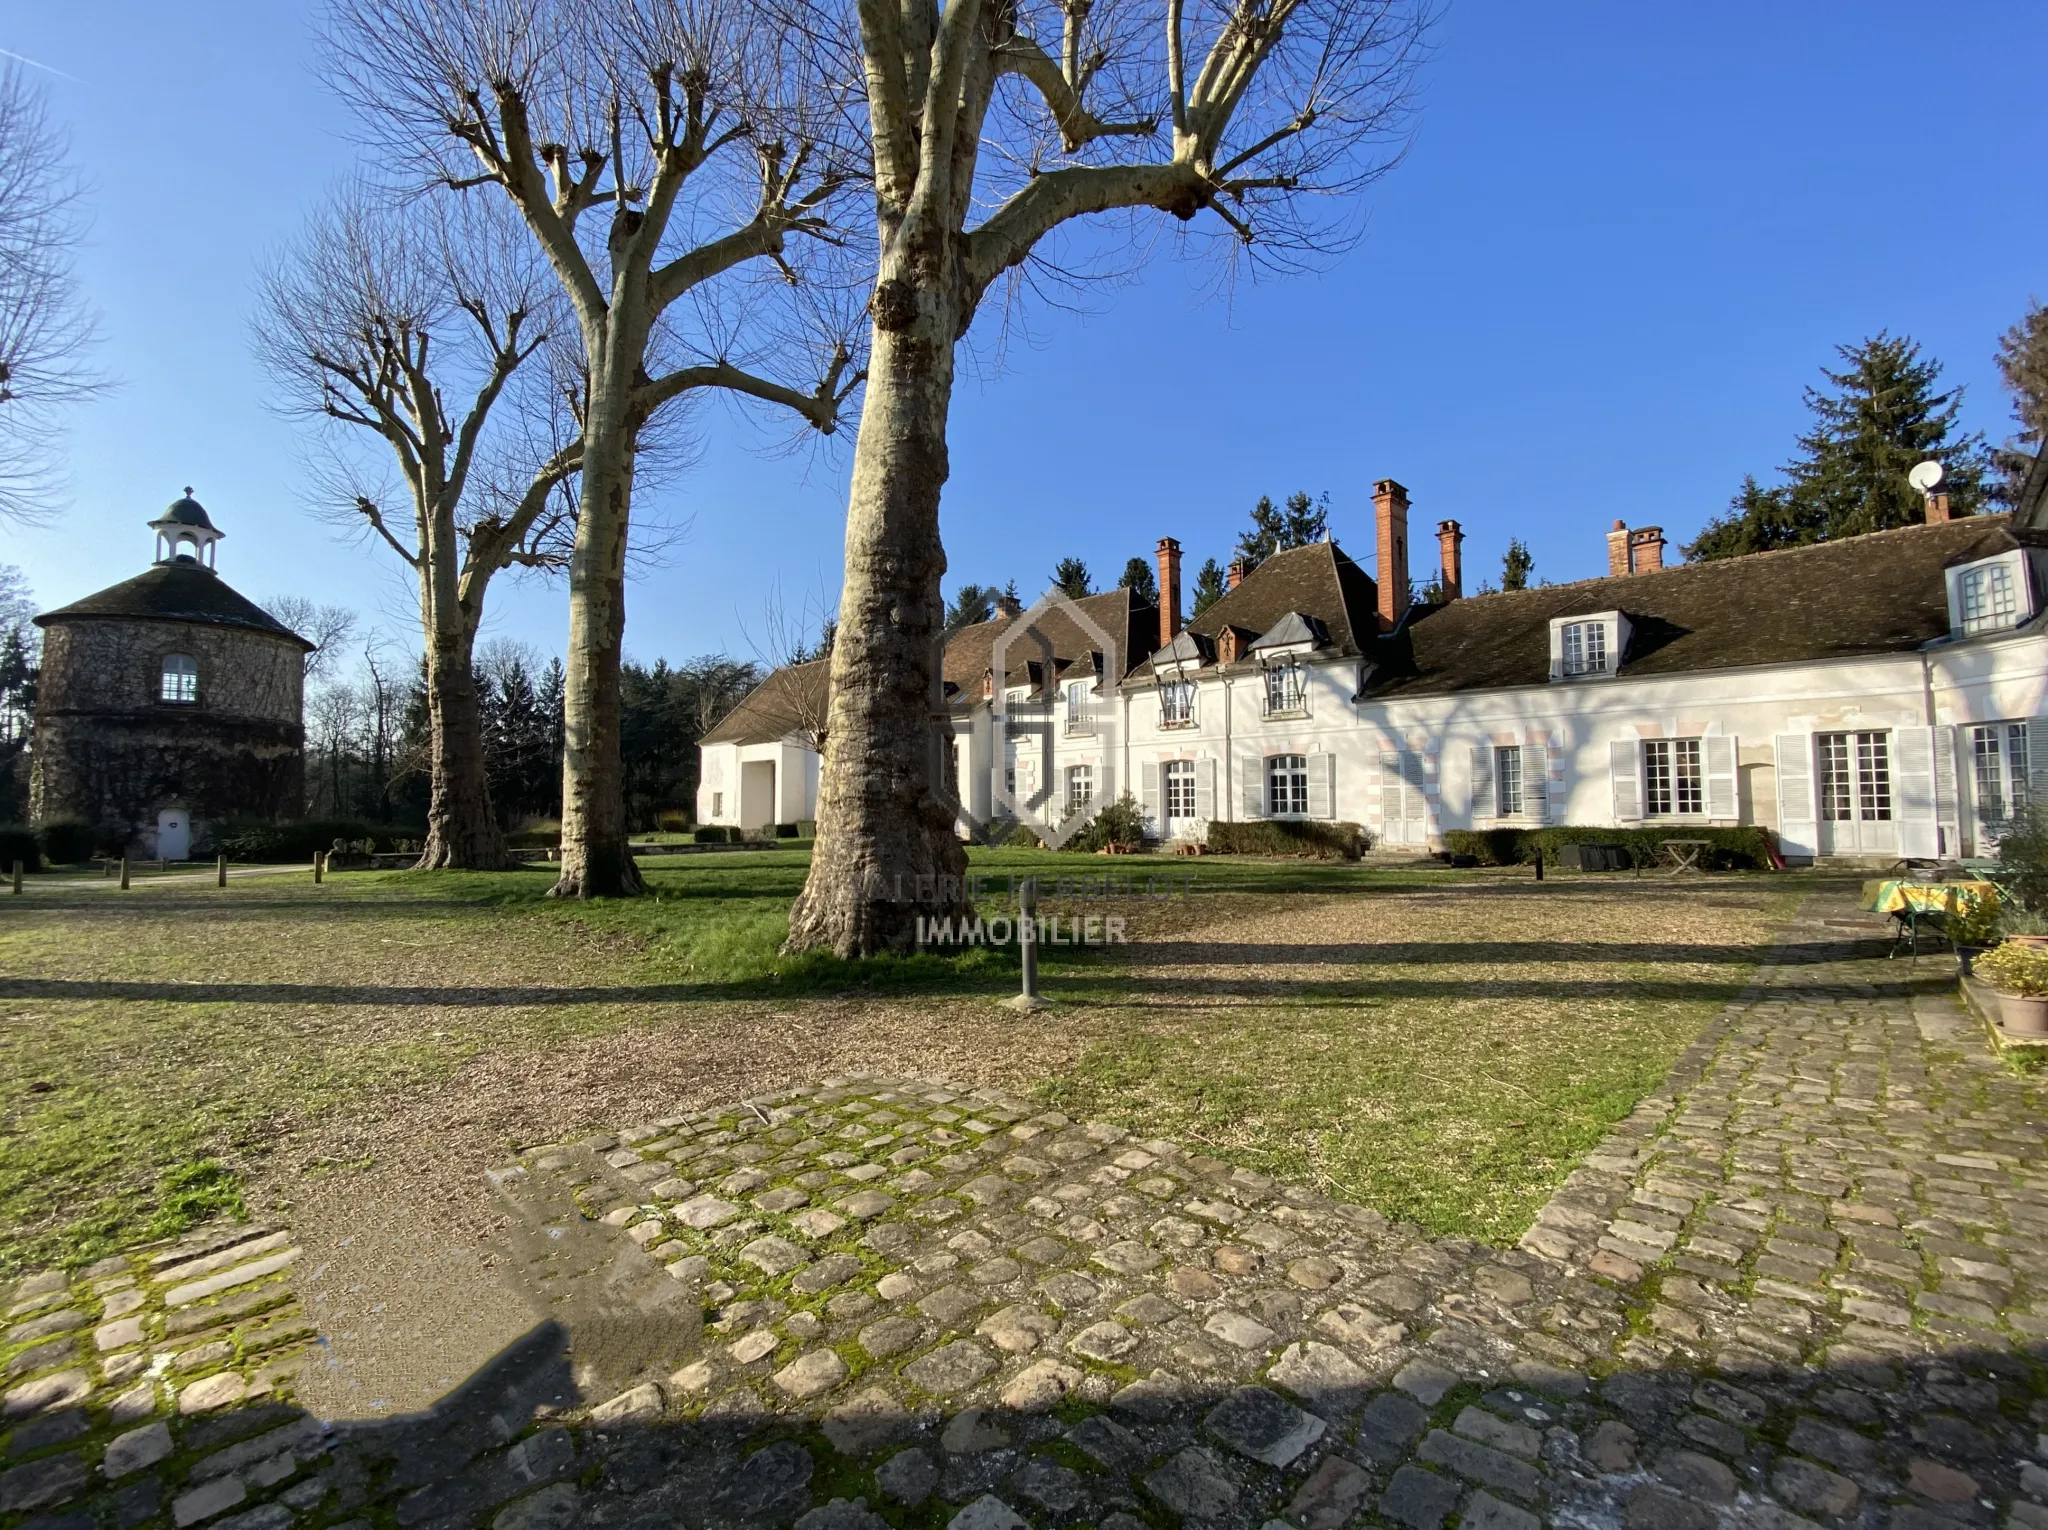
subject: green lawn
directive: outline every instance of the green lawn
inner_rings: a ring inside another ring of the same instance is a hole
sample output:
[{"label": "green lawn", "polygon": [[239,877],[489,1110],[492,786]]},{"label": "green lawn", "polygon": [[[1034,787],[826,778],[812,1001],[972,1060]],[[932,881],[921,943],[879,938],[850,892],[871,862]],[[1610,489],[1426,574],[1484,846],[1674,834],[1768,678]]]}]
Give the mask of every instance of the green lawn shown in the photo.
[{"label": "green lawn", "polygon": [[[1045,907],[1126,910],[1136,944],[1107,952],[1044,951],[1044,983],[1062,1004],[1039,1021],[1021,1021],[993,1003],[1017,985],[1015,952],[984,949],[850,962],[777,954],[809,858],[804,848],[647,859],[648,898],[586,905],[550,903],[545,867],[498,874],[341,873],[315,888],[309,874],[112,889],[41,877],[0,912],[0,1272],[59,1259],[73,1264],[234,1207],[246,1181],[280,1159],[335,1173],[381,1149],[344,1129],[477,1075],[486,1061],[515,1057],[544,1078],[557,1058],[611,1050],[715,1091],[731,1056],[772,1040],[788,1081],[830,1070],[850,1029],[888,1065],[919,1072],[960,1060],[1060,1108],[1207,1145],[1231,1160],[1307,1179],[1438,1231],[1510,1241],[1577,1157],[1647,1089],[1736,987],[1807,879],[1530,881],[1526,871],[1478,874],[1323,863],[1066,856],[1039,851],[975,851],[977,874],[1040,877]],[[1171,878],[1172,897],[1062,904],[1060,877]],[[1000,880],[985,889],[984,913],[1009,909]]]}]

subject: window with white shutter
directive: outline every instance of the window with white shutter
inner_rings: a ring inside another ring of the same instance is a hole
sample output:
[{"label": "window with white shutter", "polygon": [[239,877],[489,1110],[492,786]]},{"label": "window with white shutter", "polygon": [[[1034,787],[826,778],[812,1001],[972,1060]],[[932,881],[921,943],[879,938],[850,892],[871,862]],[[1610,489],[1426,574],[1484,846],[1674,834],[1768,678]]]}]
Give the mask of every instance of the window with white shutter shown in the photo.
[{"label": "window with white shutter", "polygon": [[1814,766],[1815,742],[1812,734],[1794,733],[1774,736],[1774,758],[1778,800],[1778,837],[1783,853],[1810,858],[1818,853],[1818,821]]},{"label": "window with white shutter", "polygon": [[1642,790],[1642,750],[1639,740],[1631,739],[1610,743],[1610,774],[1615,822],[1624,824],[1640,821],[1644,814]]},{"label": "window with white shutter", "polygon": [[1470,816],[1476,821],[1500,816],[1496,803],[1494,769],[1495,749],[1490,745],[1478,745],[1471,749],[1471,799]]}]

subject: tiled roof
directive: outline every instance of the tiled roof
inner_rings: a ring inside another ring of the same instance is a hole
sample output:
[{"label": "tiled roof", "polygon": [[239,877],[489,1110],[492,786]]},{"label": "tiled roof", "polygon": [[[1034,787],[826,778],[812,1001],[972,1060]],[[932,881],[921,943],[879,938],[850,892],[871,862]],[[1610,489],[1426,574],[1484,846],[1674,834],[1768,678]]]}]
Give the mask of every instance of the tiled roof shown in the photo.
[{"label": "tiled roof", "polygon": [[740,745],[774,743],[793,734],[823,729],[828,693],[830,658],[823,658],[774,670],[699,740],[700,744],[725,743]]},{"label": "tiled roof", "polygon": [[1366,693],[1376,699],[1545,684],[1549,673],[1549,623],[1555,618],[1619,609],[1633,628],[1619,671],[1624,677],[1669,675],[1915,650],[1950,631],[1944,569],[2019,547],[2007,514],[1978,516],[1735,558],[1681,565],[1653,572],[1477,596],[1414,610],[1403,627],[1374,646],[1377,667]]},{"label": "tiled roof", "polygon": [[[1327,631],[1333,653],[1358,654],[1375,641],[1378,597],[1375,582],[1332,540],[1279,552],[1262,561],[1243,581],[1186,624],[1189,630],[1212,639],[1228,625],[1258,636],[1272,630],[1289,615],[1297,613],[1318,619]],[[1141,671],[1149,677],[1149,665]]]},{"label": "tiled roof", "polygon": [[311,651],[316,645],[304,639],[227,585],[215,572],[193,561],[157,563],[140,575],[35,618],[38,626],[74,618],[131,618],[243,627],[288,639]]}]

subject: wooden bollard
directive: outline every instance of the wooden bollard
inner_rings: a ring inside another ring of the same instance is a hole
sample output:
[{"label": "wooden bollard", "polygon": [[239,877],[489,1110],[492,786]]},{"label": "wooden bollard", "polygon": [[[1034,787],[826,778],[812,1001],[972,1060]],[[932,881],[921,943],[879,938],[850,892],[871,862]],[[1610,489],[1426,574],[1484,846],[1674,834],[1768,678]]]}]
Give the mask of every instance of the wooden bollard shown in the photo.
[{"label": "wooden bollard", "polygon": [[217,856],[217,886],[226,888],[228,877],[228,860],[225,854]]},{"label": "wooden bollard", "polygon": [[14,859],[12,867],[12,893],[17,896],[23,894],[24,862],[20,859]]},{"label": "wooden bollard", "polygon": [[324,858],[321,853],[315,852],[313,858],[313,879],[316,885],[320,884],[323,880],[324,870]]},{"label": "wooden bollard", "polygon": [[128,890],[130,886],[130,862],[128,856],[122,855],[120,863],[120,872],[119,885],[122,890]]}]

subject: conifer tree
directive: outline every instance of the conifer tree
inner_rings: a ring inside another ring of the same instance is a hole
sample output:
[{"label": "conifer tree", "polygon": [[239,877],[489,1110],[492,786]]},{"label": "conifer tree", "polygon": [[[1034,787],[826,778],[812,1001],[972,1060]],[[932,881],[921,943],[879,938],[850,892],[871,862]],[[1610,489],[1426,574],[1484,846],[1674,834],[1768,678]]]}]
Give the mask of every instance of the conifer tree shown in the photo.
[{"label": "conifer tree", "polygon": [[1814,422],[1796,441],[1801,455],[1782,470],[1788,481],[1783,487],[1765,488],[1748,479],[1724,515],[1711,522],[1686,552],[1693,559],[1709,559],[1863,534],[1913,524],[1924,518],[1924,500],[1907,479],[1914,465],[1931,458],[1942,462],[1952,514],[1971,514],[1983,503],[1987,457],[1981,436],[1959,429],[1962,388],[1939,389],[1941,367],[1909,338],[1882,332],[1858,345],[1837,347],[1843,369],[1821,369],[1832,390],[1808,387],[1804,398]]},{"label": "conifer tree", "polygon": [[1222,597],[1226,590],[1225,572],[1215,559],[1211,558],[1203,563],[1197,573],[1193,589],[1192,615],[1198,616]]},{"label": "conifer tree", "polygon": [[1128,560],[1118,583],[1120,588],[1130,589],[1138,600],[1145,604],[1157,605],[1159,593],[1154,573],[1149,561],[1141,557],[1133,557]]},{"label": "conifer tree", "polygon": [[2012,415],[2019,428],[2017,435],[1991,453],[1999,479],[1986,493],[2004,505],[2014,503],[2036,457],[2048,443],[2048,309],[2031,299],[2026,314],[2001,336],[1995,360],[2012,401]]},{"label": "conifer tree", "polygon": [[1502,591],[1516,591],[1528,588],[1529,575],[1533,569],[1534,560],[1525,543],[1518,538],[1511,540],[1503,559]]},{"label": "conifer tree", "polygon": [[1070,598],[1078,599],[1094,593],[1090,572],[1082,558],[1068,557],[1059,561],[1051,576],[1053,585]]}]

